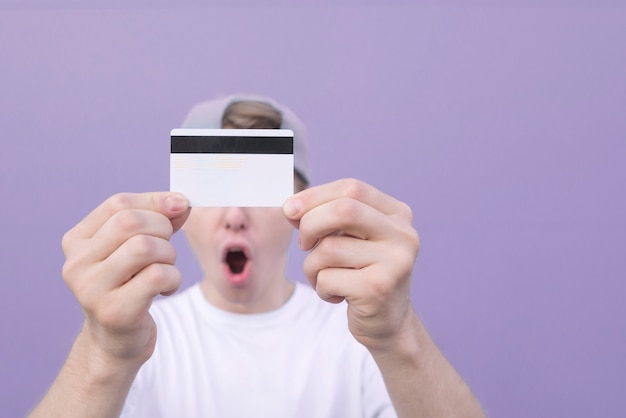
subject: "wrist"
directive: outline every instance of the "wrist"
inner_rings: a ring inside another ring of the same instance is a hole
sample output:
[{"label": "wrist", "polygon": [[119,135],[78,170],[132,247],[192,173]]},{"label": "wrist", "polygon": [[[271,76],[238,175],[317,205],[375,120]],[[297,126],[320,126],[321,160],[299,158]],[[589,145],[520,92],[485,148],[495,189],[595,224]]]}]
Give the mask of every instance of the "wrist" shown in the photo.
[{"label": "wrist", "polygon": [[30,416],[35,417],[81,417],[88,416],[96,418],[107,418],[120,416],[127,394],[138,371],[143,363],[135,360],[120,359],[109,355],[97,345],[85,326],[76,339],[65,364],[48,392]]},{"label": "wrist", "polygon": [[410,307],[406,311],[394,333],[381,340],[372,343],[366,346],[376,361],[392,358],[396,361],[407,361],[415,363],[424,356],[430,338],[418,317]]},{"label": "wrist", "polygon": [[89,331],[88,327],[86,324],[76,340],[68,361],[75,361],[80,364],[84,373],[83,377],[86,388],[94,386],[98,388],[109,386],[114,387],[130,385],[139,370],[143,364],[149,357],[149,355],[131,356],[120,356],[115,354],[115,352],[102,345],[97,337]]}]

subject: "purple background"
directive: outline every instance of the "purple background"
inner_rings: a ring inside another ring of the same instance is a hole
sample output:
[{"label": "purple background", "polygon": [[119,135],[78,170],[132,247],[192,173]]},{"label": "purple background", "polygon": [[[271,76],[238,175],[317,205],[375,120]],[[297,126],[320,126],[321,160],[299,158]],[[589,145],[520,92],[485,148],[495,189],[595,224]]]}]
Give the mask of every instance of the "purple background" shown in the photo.
[{"label": "purple background", "polygon": [[[422,243],[412,292],[414,304],[440,347],[471,386],[492,417],[624,417],[626,361],[626,256],[626,141],[626,8],[581,1],[574,8],[559,0],[548,8],[529,7],[547,2],[519,2],[500,8],[485,0],[482,7],[443,7],[399,1],[340,2],[288,1],[226,1],[207,7],[199,1],[15,1],[0,1],[0,191],[1,197],[0,300],[0,416],[22,417],[51,384],[82,322],[82,312],[61,279],[62,256],[61,235],[109,195],[121,191],[161,190],[168,188],[169,134],[195,102],[237,91],[264,92],[291,106],[308,125],[311,139],[314,184],[348,176],[360,178],[411,204]],[[195,282],[201,273],[180,235],[175,238],[185,287]],[[288,275],[299,279],[302,254],[293,252]]]}]

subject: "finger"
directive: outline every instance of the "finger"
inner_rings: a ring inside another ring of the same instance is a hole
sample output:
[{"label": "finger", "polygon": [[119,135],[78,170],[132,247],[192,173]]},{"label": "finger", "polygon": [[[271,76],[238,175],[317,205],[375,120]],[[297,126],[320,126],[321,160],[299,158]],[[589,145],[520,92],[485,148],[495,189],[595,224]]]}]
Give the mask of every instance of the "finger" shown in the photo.
[{"label": "finger", "polygon": [[357,200],[346,198],[341,198],[323,204],[314,208],[308,212],[300,219],[299,230],[299,245],[302,250],[307,251],[314,247],[320,239],[338,231],[356,238],[367,240],[373,240],[380,239],[389,235],[391,231],[397,229],[394,224],[395,220],[372,207]]},{"label": "finger", "polygon": [[153,263],[142,270],[129,281],[121,288],[126,294],[129,301],[133,301],[140,307],[148,308],[155,297],[159,295],[171,295],[179,289],[182,279],[180,271],[173,264]]},{"label": "finger", "polygon": [[304,261],[303,270],[307,279],[324,299],[339,297],[344,298],[351,302],[364,299],[369,296],[380,302],[388,297],[398,289],[408,292],[408,288],[416,255],[414,246],[398,245],[390,246],[386,243],[366,241],[348,237],[325,237],[309,254]]},{"label": "finger", "polygon": [[320,298],[328,302],[335,303],[342,300],[346,301],[348,305],[348,311],[349,329],[356,339],[362,343],[374,339],[383,340],[397,330],[407,311],[411,309],[409,282],[397,283],[392,280],[386,280],[383,270],[373,267],[367,267],[367,275],[363,275],[363,270],[332,268],[320,271],[317,278],[316,291]]},{"label": "finger", "polygon": [[339,268],[360,269],[368,266],[377,261],[380,251],[377,251],[378,246],[370,241],[367,241],[346,236],[327,236],[321,240],[317,246],[308,254],[303,263],[303,271],[305,275],[310,281],[314,282],[319,271],[328,268]]},{"label": "finger", "polygon": [[309,188],[291,196],[284,204],[283,209],[285,215],[295,226],[303,215],[314,208],[334,200],[345,198],[357,200],[385,214],[402,216],[412,223],[412,217],[410,208],[404,203],[384,193],[372,186],[355,179],[343,179],[334,182]]},{"label": "finger", "polygon": [[350,303],[351,299],[356,299],[358,294],[358,286],[360,271],[355,269],[335,268],[327,268],[318,272],[315,280],[315,284],[314,288],[319,297],[323,300],[332,303],[337,303],[346,300]]},{"label": "finger", "polygon": [[150,306],[154,298],[161,293],[171,293],[179,288],[181,281],[181,274],[173,265],[156,263],[148,266],[141,271],[123,286],[118,288],[99,299],[92,305],[87,305],[86,310],[95,318],[99,325],[107,329],[121,331],[132,330],[148,312]]},{"label": "finger", "polygon": [[132,277],[149,265],[155,263],[174,264],[176,259],[176,252],[173,245],[168,241],[164,239],[147,235],[136,235],[128,240],[108,258],[102,262],[100,267],[103,271],[108,272],[110,277],[119,277],[119,280],[112,280],[113,286],[118,286]]},{"label": "finger", "polygon": [[125,242],[134,236],[141,235],[147,235],[169,240],[173,232],[173,226],[169,219],[160,213],[148,210],[144,210],[131,209],[121,211],[114,214],[95,234],[89,242],[89,256],[84,260],[88,262],[101,261],[108,257]]},{"label": "finger", "polygon": [[364,269],[329,268],[318,271],[315,290],[322,299],[329,300],[343,298],[354,307],[359,307],[364,316],[376,314],[376,307],[385,306],[392,302],[397,294],[408,294],[406,289],[407,283],[399,283],[393,280],[380,269],[375,266],[371,266]]},{"label": "finger", "polygon": [[178,215],[171,216],[170,219],[173,228],[173,232],[176,232],[181,229],[184,224],[188,218],[189,215],[191,211],[191,207],[187,207],[187,209],[182,212]]},{"label": "finger", "polygon": [[171,219],[177,219],[187,211],[189,207],[189,203],[186,197],[180,193],[168,192],[153,192],[137,194],[127,193],[122,193],[112,196],[95,209],[65,235],[64,241],[79,238],[90,238],[101,228],[104,223],[116,213],[123,210],[132,209],[140,209],[156,211]]},{"label": "finger", "polygon": [[174,264],[176,257],[176,253],[172,244],[166,240],[148,235],[137,235],[127,241],[106,259],[94,265],[92,271],[80,278],[78,285],[83,291],[83,299],[86,305],[92,300],[96,300],[100,295],[120,287],[132,280],[144,269],[148,266],[155,263],[166,264]]}]

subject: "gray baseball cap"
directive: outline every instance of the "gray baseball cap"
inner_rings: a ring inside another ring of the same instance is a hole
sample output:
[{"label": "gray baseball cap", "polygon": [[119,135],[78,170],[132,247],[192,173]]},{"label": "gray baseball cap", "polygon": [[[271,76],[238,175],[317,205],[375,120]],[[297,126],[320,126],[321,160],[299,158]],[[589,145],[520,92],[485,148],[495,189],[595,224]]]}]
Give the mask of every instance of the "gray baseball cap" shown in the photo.
[{"label": "gray baseball cap", "polygon": [[225,109],[232,103],[250,101],[259,102],[268,104],[278,111],[282,115],[281,129],[289,129],[293,131],[294,135],[294,168],[303,178],[305,182],[309,183],[310,175],[310,170],[308,154],[308,145],[306,128],[299,118],[288,108],[268,97],[259,95],[249,94],[235,94],[229,96],[199,103],[192,107],[185,119],[181,127],[195,129],[221,129],[222,117]]}]

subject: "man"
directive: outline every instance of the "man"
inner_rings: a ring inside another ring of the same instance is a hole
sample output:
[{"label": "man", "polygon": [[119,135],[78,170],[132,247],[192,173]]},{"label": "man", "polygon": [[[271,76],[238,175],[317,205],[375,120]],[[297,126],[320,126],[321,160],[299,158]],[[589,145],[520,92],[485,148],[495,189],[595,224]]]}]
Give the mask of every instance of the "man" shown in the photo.
[{"label": "man", "polygon": [[[176,193],[119,194],[108,199],[65,235],[62,245],[67,258],[62,275],[86,313],[85,323],[58,377],[32,416],[147,417],[237,417],[256,416],[291,417],[484,416],[468,387],[435,346],[413,310],[409,299],[410,279],[420,241],[412,225],[412,214],[407,205],[358,180],[346,179],[308,189],[305,129],[290,110],[266,97],[237,95],[195,106],[182,126],[194,128],[289,128],[294,130],[295,194],[280,208],[189,208],[187,198]],[[181,226],[205,273],[200,283],[178,294],[152,303],[156,295],[172,295],[180,285],[180,274],[174,266],[175,251],[168,239]],[[285,278],[286,253],[295,226],[301,250],[310,251],[302,268],[313,289]]]}]

